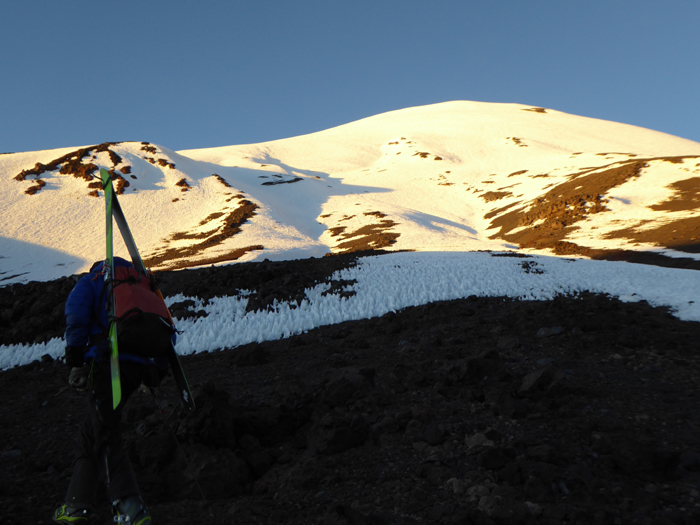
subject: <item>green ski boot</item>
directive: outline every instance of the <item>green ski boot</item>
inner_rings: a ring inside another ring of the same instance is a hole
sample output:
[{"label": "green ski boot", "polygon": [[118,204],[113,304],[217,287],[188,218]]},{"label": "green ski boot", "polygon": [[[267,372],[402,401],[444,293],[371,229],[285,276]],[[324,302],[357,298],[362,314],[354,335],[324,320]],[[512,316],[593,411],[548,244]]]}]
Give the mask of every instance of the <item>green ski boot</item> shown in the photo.
[{"label": "green ski boot", "polygon": [[151,517],[142,499],[138,496],[131,496],[124,499],[117,500],[113,502],[114,522],[116,523],[132,525],[151,525]]},{"label": "green ski boot", "polygon": [[88,513],[87,509],[71,507],[67,505],[63,505],[54,512],[53,519],[54,522],[62,524],[71,524],[84,525],[88,523],[88,519],[87,515]]}]

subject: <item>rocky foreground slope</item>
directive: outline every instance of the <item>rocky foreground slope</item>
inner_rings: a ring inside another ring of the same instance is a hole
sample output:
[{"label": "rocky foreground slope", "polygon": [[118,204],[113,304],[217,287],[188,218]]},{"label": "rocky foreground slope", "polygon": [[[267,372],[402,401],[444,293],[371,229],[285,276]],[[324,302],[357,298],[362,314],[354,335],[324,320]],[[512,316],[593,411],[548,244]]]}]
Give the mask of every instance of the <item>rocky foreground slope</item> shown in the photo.
[{"label": "rocky foreground slope", "polygon": [[[170,377],[157,393],[163,413],[148,393],[136,393],[126,408],[124,430],[128,449],[155,523],[440,524],[692,524],[700,522],[700,402],[696,379],[700,370],[700,323],[678,321],[665,310],[584,293],[547,302],[521,302],[500,298],[472,298],[411,308],[379,318],[324,327],[295,337],[182,358],[199,408],[189,416],[178,406]],[[83,412],[84,397],[65,388],[68,371],[63,364],[46,360],[0,373],[0,505],[3,523],[49,523],[52,510],[60,503],[71,472],[72,443]],[[353,258],[345,256],[296,261],[255,263],[161,274],[161,282],[168,296],[180,291],[205,297],[239,289],[254,290],[249,307],[256,309],[302,292],[309,282],[326,278]],[[0,288],[2,343],[39,340],[62,330],[59,312],[73,279]],[[97,524],[112,521],[104,493],[94,512]],[[174,307],[180,317],[202,315],[183,303]]]}]

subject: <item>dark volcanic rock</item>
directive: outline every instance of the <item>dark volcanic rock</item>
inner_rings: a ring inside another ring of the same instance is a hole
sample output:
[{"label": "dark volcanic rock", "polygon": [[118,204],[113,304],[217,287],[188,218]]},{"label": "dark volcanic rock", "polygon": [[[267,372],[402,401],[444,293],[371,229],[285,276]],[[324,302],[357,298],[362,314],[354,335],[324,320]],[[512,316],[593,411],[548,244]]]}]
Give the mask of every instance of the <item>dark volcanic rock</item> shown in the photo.
[{"label": "dark volcanic rock", "polygon": [[[181,358],[199,408],[191,415],[179,407],[171,378],[166,378],[158,394],[162,414],[149,394],[136,392],[125,409],[125,445],[156,523],[206,523],[365,524],[678,524],[700,524],[700,401],[696,384],[700,368],[700,324],[677,321],[665,310],[588,293],[574,298],[558,297],[552,301],[522,302],[501,298],[471,298],[410,308],[378,318],[325,327],[285,339]],[[68,371],[61,362],[47,359],[0,373],[0,505],[3,523],[47,523],[54,508],[61,503],[72,469],[72,444],[82,417],[84,397],[65,388]],[[270,262],[160,274],[166,292],[207,298],[250,289],[254,308],[267,308],[277,300],[303,299],[303,289],[325,280],[353,258],[327,258],[304,261]],[[75,280],[71,279],[0,288],[0,335],[4,344],[42,340],[62,334],[62,305]],[[103,489],[95,513],[97,523],[111,520]],[[177,305],[182,317],[197,316],[194,302]],[[556,335],[538,336],[538,327],[563,327]]]}]

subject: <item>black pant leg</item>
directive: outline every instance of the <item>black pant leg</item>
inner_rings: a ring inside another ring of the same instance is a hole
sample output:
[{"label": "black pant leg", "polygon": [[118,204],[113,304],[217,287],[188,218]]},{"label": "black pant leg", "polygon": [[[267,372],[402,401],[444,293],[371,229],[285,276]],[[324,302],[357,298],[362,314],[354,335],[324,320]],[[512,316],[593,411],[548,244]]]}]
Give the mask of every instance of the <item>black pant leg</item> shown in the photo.
[{"label": "black pant leg", "polygon": [[95,489],[100,476],[104,479],[109,497],[111,501],[140,493],[137,481],[130,463],[123,449],[121,431],[122,409],[131,395],[141,383],[146,367],[135,363],[121,362],[120,367],[122,398],[120,405],[115,411],[112,407],[111,379],[109,363],[95,363],[93,370],[93,385],[88,397],[87,414],[80,431],[78,456],[66,498],[67,503],[75,502],[77,506],[84,506],[85,500],[94,501]]}]

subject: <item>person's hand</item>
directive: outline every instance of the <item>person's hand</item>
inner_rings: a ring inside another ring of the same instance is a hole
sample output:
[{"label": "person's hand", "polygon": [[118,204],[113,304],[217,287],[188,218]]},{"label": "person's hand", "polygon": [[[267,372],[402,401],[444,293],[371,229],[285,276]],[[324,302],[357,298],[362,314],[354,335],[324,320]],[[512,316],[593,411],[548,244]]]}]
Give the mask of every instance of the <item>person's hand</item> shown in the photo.
[{"label": "person's hand", "polygon": [[79,367],[72,367],[68,380],[69,385],[75,389],[80,392],[84,392],[87,388],[88,384],[89,368],[88,366],[83,366]]}]

